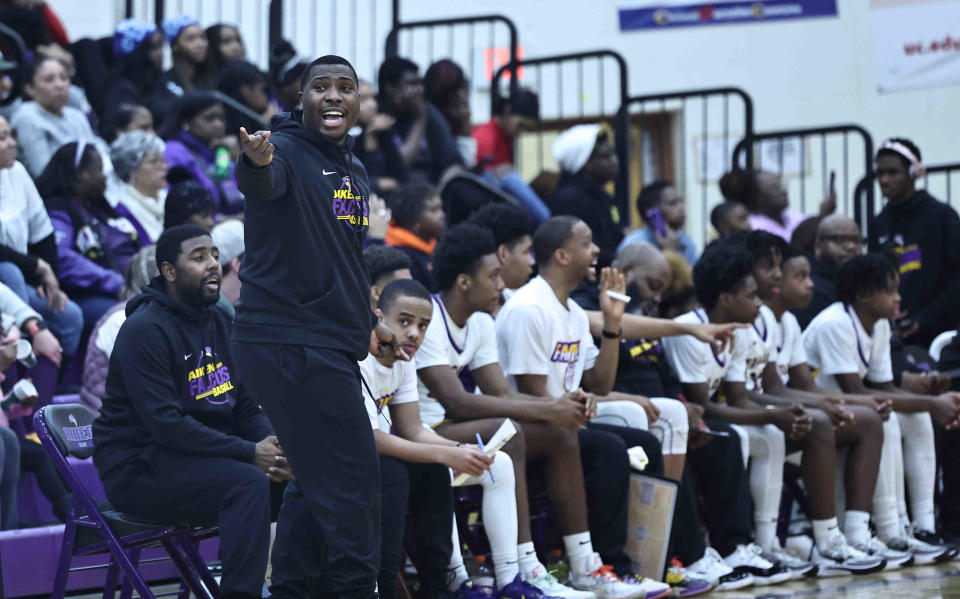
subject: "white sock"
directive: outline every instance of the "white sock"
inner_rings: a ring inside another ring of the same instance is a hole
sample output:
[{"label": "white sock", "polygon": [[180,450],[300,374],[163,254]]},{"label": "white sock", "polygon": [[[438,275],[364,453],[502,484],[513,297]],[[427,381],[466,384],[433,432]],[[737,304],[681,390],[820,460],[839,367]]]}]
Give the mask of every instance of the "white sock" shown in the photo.
[{"label": "white sock", "polygon": [[448,565],[448,576],[447,587],[449,591],[456,591],[464,581],[468,580],[469,576],[464,564],[461,551],[461,545],[456,520],[454,516],[452,527],[452,549],[450,561]]},{"label": "white sock", "polygon": [[905,476],[910,498],[910,512],[915,529],[935,531],[934,492],[936,484],[936,454],[932,421],[928,413],[898,414],[903,437],[902,451]]},{"label": "white sock", "polygon": [[837,517],[825,519],[816,519],[812,520],[813,532],[814,539],[818,547],[822,548],[826,547],[830,539],[839,529]]},{"label": "white sock", "polygon": [[746,431],[749,444],[749,454],[750,460],[749,471],[751,495],[754,502],[755,540],[764,552],[772,548],[773,540],[776,535],[776,528],[781,499],[785,453],[785,435],[773,425],[755,426],[740,427]]},{"label": "white sock", "polygon": [[844,520],[844,533],[850,543],[854,545],[863,544],[869,542],[870,538],[869,522],[870,516],[868,512],[857,510],[846,510]]},{"label": "white sock", "polygon": [[757,520],[755,523],[755,542],[765,552],[771,550],[776,534],[777,520]]},{"label": "white sock", "polygon": [[576,577],[589,576],[596,568],[590,569],[593,564],[590,559],[594,554],[589,530],[582,532],[563,536],[563,540],[572,575]]},{"label": "white sock", "polygon": [[491,550],[491,554],[497,586],[501,588],[511,583],[519,572],[517,536],[518,526],[513,463],[510,457],[504,452],[497,452],[490,472],[493,476],[487,475],[481,476],[479,481],[483,486],[483,494],[482,511],[484,526]]},{"label": "white sock", "polygon": [[468,580],[469,576],[461,557],[460,564],[448,570],[448,580],[447,589],[452,592],[457,591],[464,581]]},{"label": "white sock", "polygon": [[533,542],[526,542],[517,545],[517,549],[519,572],[526,578],[532,576],[538,565],[540,565]]},{"label": "white sock", "polygon": [[898,512],[898,488],[902,488],[903,475],[902,462],[901,432],[897,414],[891,414],[888,420],[883,423],[884,436],[881,457],[872,509],[873,517],[878,537],[882,540],[901,537],[900,520]]}]

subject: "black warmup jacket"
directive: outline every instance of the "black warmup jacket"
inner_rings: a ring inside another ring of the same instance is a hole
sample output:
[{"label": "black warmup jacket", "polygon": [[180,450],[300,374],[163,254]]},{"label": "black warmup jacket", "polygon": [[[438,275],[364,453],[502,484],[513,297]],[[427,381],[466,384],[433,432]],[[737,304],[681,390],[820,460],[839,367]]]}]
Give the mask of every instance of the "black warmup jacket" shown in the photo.
[{"label": "black warmup jacket", "polygon": [[960,218],[952,207],[936,199],[924,190],[919,190],[902,204],[887,204],[873,221],[869,240],[870,250],[887,252],[897,263],[900,274],[901,309],[908,312],[911,319],[919,323],[919,330],[908,342],[927,346],[939,332],[957,327],[960,322],[957,307],[960,294],[956,284],[960,269]]},{"label": "black warmup jacket", "polygon": [[120,330],[112,352],[100,415],[94,422],[94,461],[101,475],[129,460],[138,457],[148,461],[159,448],[183,454],[185,459],[201,457],[220,457],[252,462],[256,443],[273,434],[269,420],[235,375],[229,341],[231,322],[225,311],[217,306],[195,309],[180,303],[166,294],[162,280],[158,276],[126,305],[127,318]]},{"label": "black warmup jacket", "polygon": [[369,276],[362,255],[368,223],[368,177],[362,164],[352,155],[347,145],[337,145],[303,126],[301,111],[274,116],[270,140],[275,146],[272,163],[262,168],[253,167],[242,154],[236,167],[237,184],[245,196],[245,252],[240,277],[243,284],[234,322],[233,339],[243,342],[288,344],[327,348],[345,352],[358,362],[368,354],[370,333],[377,318],[369,308],[370,288]]}]

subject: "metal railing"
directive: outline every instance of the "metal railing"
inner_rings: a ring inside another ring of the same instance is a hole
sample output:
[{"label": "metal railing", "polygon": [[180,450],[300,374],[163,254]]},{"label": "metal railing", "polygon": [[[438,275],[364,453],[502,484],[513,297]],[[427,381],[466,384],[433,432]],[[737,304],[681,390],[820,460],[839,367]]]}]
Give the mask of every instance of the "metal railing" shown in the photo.
[{"label": "metal railing", "polygon": [[401,56],[418,63],[422,74],[434,61],[446,58],[452,60],[462,67],[470,85],[470,103],[474,115],[484,115],[490,113],[482,105],[492,103],[490,81],[496,68],[518,60],[518,34],[516,26],[510,18],[497,14],[489,14],[466,17],[396,23],[387,36],[384,45],[384,57]]},{"label": "metal railing", "polygon": [[[629,177],[628,198],[636,197],[643,185],[662,179],[670,180],[687,200],[688,214],[687,230],[700,232],[700,243],[705,242],[708,236],[710,206],[722,200],[716,182],[730,164],[734,147],[738,140],[751,140],[754,126],[754,107],[752,97],[745,91],[734,86],[658,93],[631,97],[619,108],[628,121],[631,163],[621,165]],[[700,210],[690,210],[696,198],[700,200]],[[749,167],[753,155],[746,155]]]},{"label": "metal railing", "polygon": [[[529,178],[548,167],[555,168],[543,125],[552,121],[560,127],[559,133],[567,127],[580,122],[612,121],[615,134],[616,154],[621,165],[627,164],[629,157],[628,131],[625,113],[621,114],[619,108],[626,102],[628,94],[628,74],[626,61],[618,52],[601,50],[517,60],[498,69],[494,75],[492,85],[492,102],[502,101],[515,86],[530,87],[540,98],[540,119],[535,136],[535,147],[531,152],[535,157],[532,168],[522,149],[516,152],[518,170]],[[622,167],[616,183],[616,197],[621,213],[626,217],[628,179],[626,169]],[[609,77],[606,72],[611,62],[615,67],[615,77]],[[509,70],[511,76],[508,89],[501,83]],[[585,87],[584,80],[595,77],[596,85]],[[575,85],[564,86],[565,77],[574,79]],[[588,96],[586,89],[596,90],[596,94]]]},{"label": "metal railing", "polygon": [[[871,134],[863,127],[856,124],[836,125],[754,133],[752,137],[753,168],[757,170],[770,170],[780,175],[791,199],[791,207],[804,213],[815,213],[817,207],[828,191],[831,174],[836,172],[837,212],[852,216],[865,229],[869,212],[863,210],[864,204],[854,199],[860,179],[873,175],[874,143]],[[748,147],[747,141],[743,140],[734,149],[733,166],[746,167],[745,157]],[[863,192],[867,194],[867,205],[872,207],[874,189],[870,187]],[[813,196],[816,203],[808,206],[808,191],[811,186],[817,193]],[[819,151],[813,151],[807,145],[819,143]]]},{"label": "metal railing", "polygon": [[258,127],[264,130],[268,129],[268,124],[262,120],[261,116],[251,109],[222,93],[214,90],[210,92],[216,99],[225,105],[225,109],[237,112],[258,123]]},{"label": "metal railing", "polygon": [[18,67],[11,72],[12,86],[6,98],[0,105],[8,105],[15,101],[20,96],[24,83],[23,78],[24,68],[27,58],[27,49],[23,40],[19,33],[4,24],[0,23],[0,48],[5,59],[17,63]]}]

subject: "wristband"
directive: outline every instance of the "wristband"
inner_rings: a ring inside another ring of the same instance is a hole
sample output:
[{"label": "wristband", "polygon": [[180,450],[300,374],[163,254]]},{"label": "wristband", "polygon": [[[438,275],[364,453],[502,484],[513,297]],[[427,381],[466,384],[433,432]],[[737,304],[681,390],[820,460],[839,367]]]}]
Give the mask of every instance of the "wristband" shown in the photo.
[{"label": "wristband", "polygon": [[622,334],[622,328],[616,332],[612,332],[605,329],[604,328],[601,332],[602,337],[606,339],[619,339]]},{"label": "wristband", "polygon": [[38,333],[43,330],[47,330],[47,326],[44,321],[35,319],[34,322],[27,326],[26,329],[27,334],[31,337],[34,337]]}]

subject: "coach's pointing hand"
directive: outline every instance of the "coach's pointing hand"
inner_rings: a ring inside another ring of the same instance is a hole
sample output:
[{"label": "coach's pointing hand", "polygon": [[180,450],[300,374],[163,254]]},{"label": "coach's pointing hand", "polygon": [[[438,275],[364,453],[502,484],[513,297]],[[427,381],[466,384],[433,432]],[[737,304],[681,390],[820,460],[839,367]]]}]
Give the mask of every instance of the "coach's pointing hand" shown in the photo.
[{"label": "coach's pointing hand", "polygon": [[257,167],[263,167],[269,165],[272,161],[273,154],[275,147],[272,143],[268,141],[271,134],[271,131],[258,131],[252,135],[248,134],[245,128],[241,126],[240,131],[240,139],[242,151],[253,165]]}]

